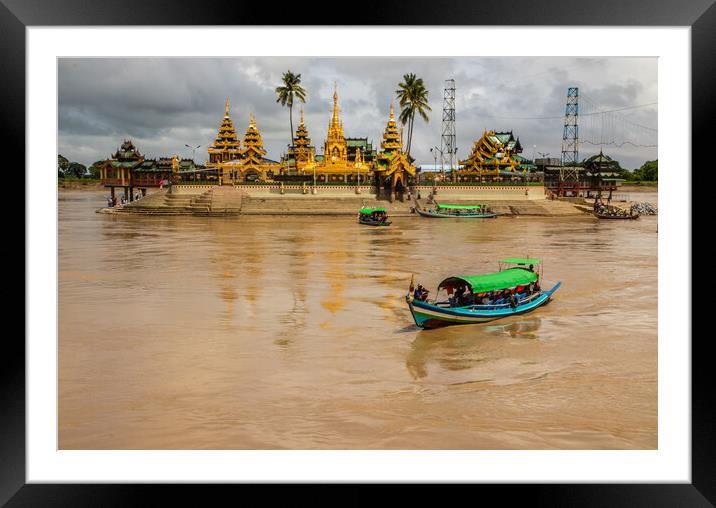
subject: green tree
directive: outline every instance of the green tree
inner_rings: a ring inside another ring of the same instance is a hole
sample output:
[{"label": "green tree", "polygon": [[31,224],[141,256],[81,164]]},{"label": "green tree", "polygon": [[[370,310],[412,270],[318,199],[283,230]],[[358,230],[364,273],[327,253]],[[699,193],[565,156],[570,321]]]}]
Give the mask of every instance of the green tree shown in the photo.
[{"label": "green tree", "polygon": [[639,180],[646,181],[658,181],[658,159],[651,161],[646,161],[635,173]]},{"label": "green tree", "polygon": [[59,179],[64,177],[66,173],[70,163],[69,162],[65,157],[59,154],[58,155],[58,175]]},{"label": "green tree", "polygon": [[79,179],[85,176],[87,169],[83,164],[76,162],[71,162],[66,172],[66,174],[74,177]]},{"label": "green tree", "polygon": [[277,100],[276,102],[281,103],[282,106],[287,106],[289,110],[289,115],[291,136],[289,145],[293,146],[294,133],[292,121],[292,110],[294,99],[297,99],[304,103],[306,98],[306,90],[300,86],[301,80],[301,74],[294,74],[289,70],[283,74],[282,79],[283,85],[276,88]]},{"label": "green tree", "polygon": [[96,161],[88,168],[89,176],[94,179],[99,179],[100,177],[100,166],[104,164],[105,161]]},{"label": "green tree", "polygon": [[403,82],[399,83],[399,88],[396,92],[401,110],[399,118],[403,125],[408,124],[408,132],[406,152],[409,157],[412,141],[414,121],[416,113],[426,122],[430,122],[426,112],[431,110],[428,101],[428,90],[426,89],[422,78],[417,78],[415,74],[411,73],[403,75]]}]

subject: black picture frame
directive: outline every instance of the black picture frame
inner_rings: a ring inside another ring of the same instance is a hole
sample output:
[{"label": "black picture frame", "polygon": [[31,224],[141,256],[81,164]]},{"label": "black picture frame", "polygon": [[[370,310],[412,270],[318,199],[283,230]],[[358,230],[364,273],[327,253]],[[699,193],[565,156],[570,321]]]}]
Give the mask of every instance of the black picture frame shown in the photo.
[{"label": "black picture frame", "polygon": [[[655,2],[627,0],[553,0],[547,3],[524,0],[501,2],[456,1],[452,2],[400,2],[389,0],[375,6],[361,5],[339,15],[346,23],[364,25],[457,25],[690,26],[692,36],[692,150],[707,145],[708,128],[714,117],[714,49],[716,45],[716,7],[713,0],[680,1],[666,0]],[[334,4],[311,2],[305,8],[285,10],[274,4],[181,0],[169,3],[161,0],[106,0],[98,3],[81,0],[0,0],[0,66],[3,84],[0,98],[6,129],[4,145],[13,149],[13,167],[25,167],[25,30],[26,26],[149,25],[297,25],[336,24]],[[714,459],[716,421],[712,409],[714,402],[714,372],[707,352],[708,333],[692,343],[692,484],[528,485],[477,486],[500,495],[501,503],[514,501],[517,496],[529,499],[532,506],[711,506],[716,503],[716,469]],[[186,485],[162,486],[49,484],[25,484],[25,343],[19,334],[6,334],[0,392],[0,503],[10,506],[127,506],[148,503],[149,496],[165,498],[170,490],[179,495],[184,503],[211,505],[231,487],[188,489]],[[375,498],[354,484],[339,504],[364,504]],[[288,495],[294,499],[319,500],[313,489],[293,487]],[[25,180],[27,189],[32,184],[26,169]],[[691,337],[670,337],[671,340],[691,340]],[[415,489],[412,495],[423,497],[421,489]],[[569,41],[565,41],[565,54],[569,54]],[[410,502],[409,494],[401,500]]]}]

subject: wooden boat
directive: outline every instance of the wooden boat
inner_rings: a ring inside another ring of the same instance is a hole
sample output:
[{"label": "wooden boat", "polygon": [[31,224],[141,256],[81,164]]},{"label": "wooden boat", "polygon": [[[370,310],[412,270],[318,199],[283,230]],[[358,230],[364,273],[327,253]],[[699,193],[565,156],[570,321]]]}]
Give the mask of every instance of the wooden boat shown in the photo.
[{"label": "wooden boat", "polygon": [[[561,282],[556,283],[546,290],[540,289],[541,269],[539,274],[533,270],[534,266],[542,266],[541,260],[526,258],[507,258],[499,261],[499,272],[480,275],[456,276],[449,277],[440,283],[435,299],[422,299],[413,289],[413,281],[411,281],[411,289],[406,298],[411,313],[417,326],[424,328],[436,328],[450,325],[483,323],[511,316],[528,313],[550,302],[552,295],[560,286]],[[471,300],[476,301],[489,294],[503,296],[491,299],[489,303],[464,303]],[[440,299],[440,294],[443,289],[448,294],[455,294],[454,297]],[[504,296],[507,290],[516,296],[508,298]],[[465,298],[460,298],[461,290],[466,291]],[[530,286],[535,290],[530,295]]]},{"label": "wooden boat", "polygon": [[418,214],[424,217],[439,218],[493,218],[498,216],[482,205],[466,205],[444,204],[438,204],[433,208],[424,210],[417,206],[415,207]]},{"label": "wooden boat", "polygon": [[607,212],[612,211],[616,213],[612,214],[596,211],[592,206],[591,208],[575,205],[578,210],[588,213],[600,219],[610,219],[633,220],[638,219],[640,215],[638,214],[629,214],[626,210],[610,205],[606,205],[603,209]]},{"label": "wooden boat", "polygon": [[594,216],[600,219],[615,219],[630,220],[634,220],[639,218],[639,214],[631,215],[612,215],[601,213],[596,212],[592,212]]},{"label": "wooden boat", "polygon": [[358,222],[361,224],[373,226],[388,226],[392,223],[387,218],[387,212],[385,208],[362,208],[359,212]]}]

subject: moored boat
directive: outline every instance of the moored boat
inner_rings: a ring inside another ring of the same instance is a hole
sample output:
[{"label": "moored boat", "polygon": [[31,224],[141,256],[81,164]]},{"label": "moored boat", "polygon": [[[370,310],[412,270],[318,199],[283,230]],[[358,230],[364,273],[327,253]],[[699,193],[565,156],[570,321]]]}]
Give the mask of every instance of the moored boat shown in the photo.
[{"label": "moored boat", "polygon": [[[414,291],[413,280],[406,300],[416,325],[422,328],[436,328],[450,325],[483,323],[510,316],[528,313],[550,302],[552,295],[560,286],[561,282],[554,283],[549,289],[541,289],[542,261],[538,259],[524,258],[508,258],[499,261],[497,272],[480,275],[451,276],[439,283],[435,299],[427,299],[428,292],[420,286]],[[444,290],[446,294],[441,300],[440,293]],[[539,268],[539,273],[535,271],[535,267]]]},{"label": "moored boat", "polygon": [[497,215],[484,205],[468,205],[446,204],[436,204],[436,206],[429,209],[423,209],[416,205],[416,210],[418,214],[424,217],[439,218],[495,218]]},{"label": "moored boat", "polygon": [[358,220],[360,224],[375,226],[387,226],[391,224],[387,217],[387,210],[384,208],[367,208],[363,207],[359,212]]},{"label": "moored boat", "polygon": [[634,220],[639,218],[639,214],[615,214],[605,213],[593,212],[594,216],[600,219],[615,219],[630,220]]}]

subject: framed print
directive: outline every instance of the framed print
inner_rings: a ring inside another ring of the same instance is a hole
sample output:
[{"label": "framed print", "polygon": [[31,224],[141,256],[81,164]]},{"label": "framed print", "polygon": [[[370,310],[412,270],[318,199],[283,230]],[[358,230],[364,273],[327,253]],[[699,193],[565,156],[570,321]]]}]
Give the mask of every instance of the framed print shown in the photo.
[{"label": "framed print", "polygon": [[41,4],[5,2],[1,11],[6,118],[11,119],[9,146],[23,146],[27,224],[25,343],[14,339],[14,360],[4,374],[3,499],[10,506],[49,503],[61,496],[76,505],[136,503],[145,490],[113,483],[525,483],[527,495],[541,504],[704,505],[714,502],[710,374],[702,340],[691,340],[691,164],[710,113],[713,31],[716,9],[709,2],[645,6],[637,2],[588,5],[572,10],[521,3],[507,20],[495,5],[415,6],[415,11],[383,3],[378,14],[357,8],[352,26],[257,6],[220,17],[193,2],[177,2],[169,13],[159,3]]}]

